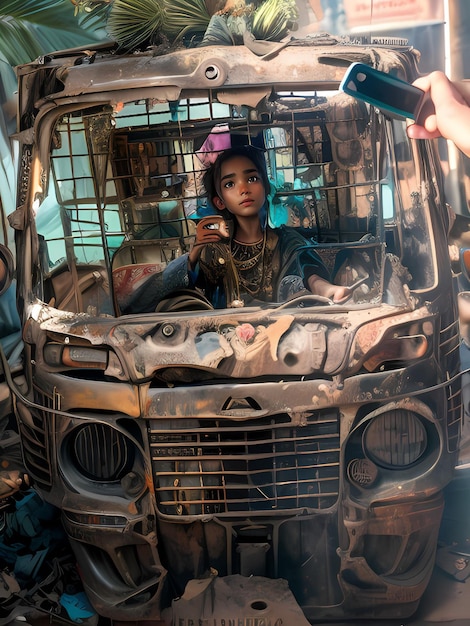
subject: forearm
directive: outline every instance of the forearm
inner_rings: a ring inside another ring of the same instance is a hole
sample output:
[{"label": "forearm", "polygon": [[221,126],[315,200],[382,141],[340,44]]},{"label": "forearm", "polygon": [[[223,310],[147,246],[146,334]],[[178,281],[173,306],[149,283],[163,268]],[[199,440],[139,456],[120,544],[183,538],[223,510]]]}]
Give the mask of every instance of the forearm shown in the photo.
[{"label": "forearm", "polygon": [[188,262],[189,268],[192,272],[195,269],[198,262],[202,250],[203,244],[196,244],[198,243],[194,244],[190,251],[188,255]]},{"label": "forearm", "polygon": [[330,282],[319,276],[314,274],[309,277],[307,281],[309,290],[314,294],[322,296],[329,297],[329,293],[332,286]]},{"label": "forearm", "polygon": [[316,295],[328,298],[336,303],[341,303],[351,296],[351,290],[346,286],[336,285],[317,275],[313,274],[308,279],[308,286],[311,292]]}]

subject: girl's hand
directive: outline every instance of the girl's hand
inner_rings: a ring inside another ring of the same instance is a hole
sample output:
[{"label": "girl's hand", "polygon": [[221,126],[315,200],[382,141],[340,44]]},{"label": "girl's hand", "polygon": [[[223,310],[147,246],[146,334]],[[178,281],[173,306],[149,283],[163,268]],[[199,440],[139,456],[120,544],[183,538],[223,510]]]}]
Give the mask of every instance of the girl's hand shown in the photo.
[{"label": "girl's hand", "polygon": [[196,229],[196,236],[195,241],[191,250],[189,253],[189,265],[192,270],[198,261],[203,246],[213,243],[227,243],[230,238],[229,230],[227,224],[221,215],[215,215],[202,218],[198,223]]},{"label": "girl's hand", "polygon": [[229,239],[229,231],[225,220],[219,215],[212,216],[208,216],[201,219],[198,223],[196,231],[196,238],[195,245],[205,245],[209,243],[227,242]]},{"label": "girl's hand", "polygon": [[313,294],[329,298],[332,301],[337,304],[341,304],[347,301],[352,296],[352,291],[350,287],[345,286],[335,285],[324,279],[316,275],[312,275],[308,280],[309,289]]}]

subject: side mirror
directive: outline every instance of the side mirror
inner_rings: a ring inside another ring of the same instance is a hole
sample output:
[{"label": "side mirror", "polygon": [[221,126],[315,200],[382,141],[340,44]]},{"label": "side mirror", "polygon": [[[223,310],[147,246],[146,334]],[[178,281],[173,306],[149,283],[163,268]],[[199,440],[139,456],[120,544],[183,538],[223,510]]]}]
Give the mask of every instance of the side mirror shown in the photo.
[{"label": "side mirror", "polygon": [[0,244],[0,296],[4,294],[5,292],[10,286],[12,282],[14,274],[14,258],[12,253],[9,248],[2,244]]}]

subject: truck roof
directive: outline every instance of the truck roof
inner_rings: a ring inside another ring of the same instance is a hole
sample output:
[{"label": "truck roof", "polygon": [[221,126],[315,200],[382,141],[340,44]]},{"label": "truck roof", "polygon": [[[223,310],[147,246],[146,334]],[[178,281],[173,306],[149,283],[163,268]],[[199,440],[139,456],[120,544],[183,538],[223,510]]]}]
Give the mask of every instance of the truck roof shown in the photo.
[{"label": "truck roof", "polygon": [[279,42],[246,41],[245,45],[229,46],[211,46],[162,50],[153,48],[140,52],[121,54],[115,44],[103,44],[84,49],[77,48],[53,53],[17,68],[19,87],[19,132],[32,126],[39,108],[46,103],[60,104],[61,99],[118,103],[136,98],[153,97],[165,100],[177,100],[183,90],[211,89],[246,90],[246,99],[238,104],[250,104],[258,91],[279,87],[284,90],[309,85],[323,89],[336,89],[347,67],[354,62],[362,62],[409,80],[416,78],[419,53],[411,47],[400,45],[355,43],[328,36],[318,36]]}]

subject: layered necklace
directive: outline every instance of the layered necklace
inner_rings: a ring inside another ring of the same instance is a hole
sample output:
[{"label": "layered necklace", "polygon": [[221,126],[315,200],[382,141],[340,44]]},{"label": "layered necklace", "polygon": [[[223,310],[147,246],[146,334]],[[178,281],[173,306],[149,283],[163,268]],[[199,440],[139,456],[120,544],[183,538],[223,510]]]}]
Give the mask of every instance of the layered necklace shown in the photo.
[{"label": "layered necklace", "polygon": [[233,239],[231,245],[232,260],[237,273],[241,291],[244,291],[254,297],[266,291],[271,282],[267,270],[269,263],[268,255],[270,256],[266,245],[267,241],[267,230],[266,228],[261,239],[253,243],[244,243]]},{"label": "layered necklace", "polygon": [[233,307],[244,307],[243,293],[267,301],[272,301],[272,287],[274,267],[275,251],[277,239],[270,230],[266,228],[261,239],[253,243],[245,243],[232,239],[229,244],[221,243],[215,243],[205,246],[200,261],[208,281],[216,286],[222,280],[224,285],[228,306]]}]

